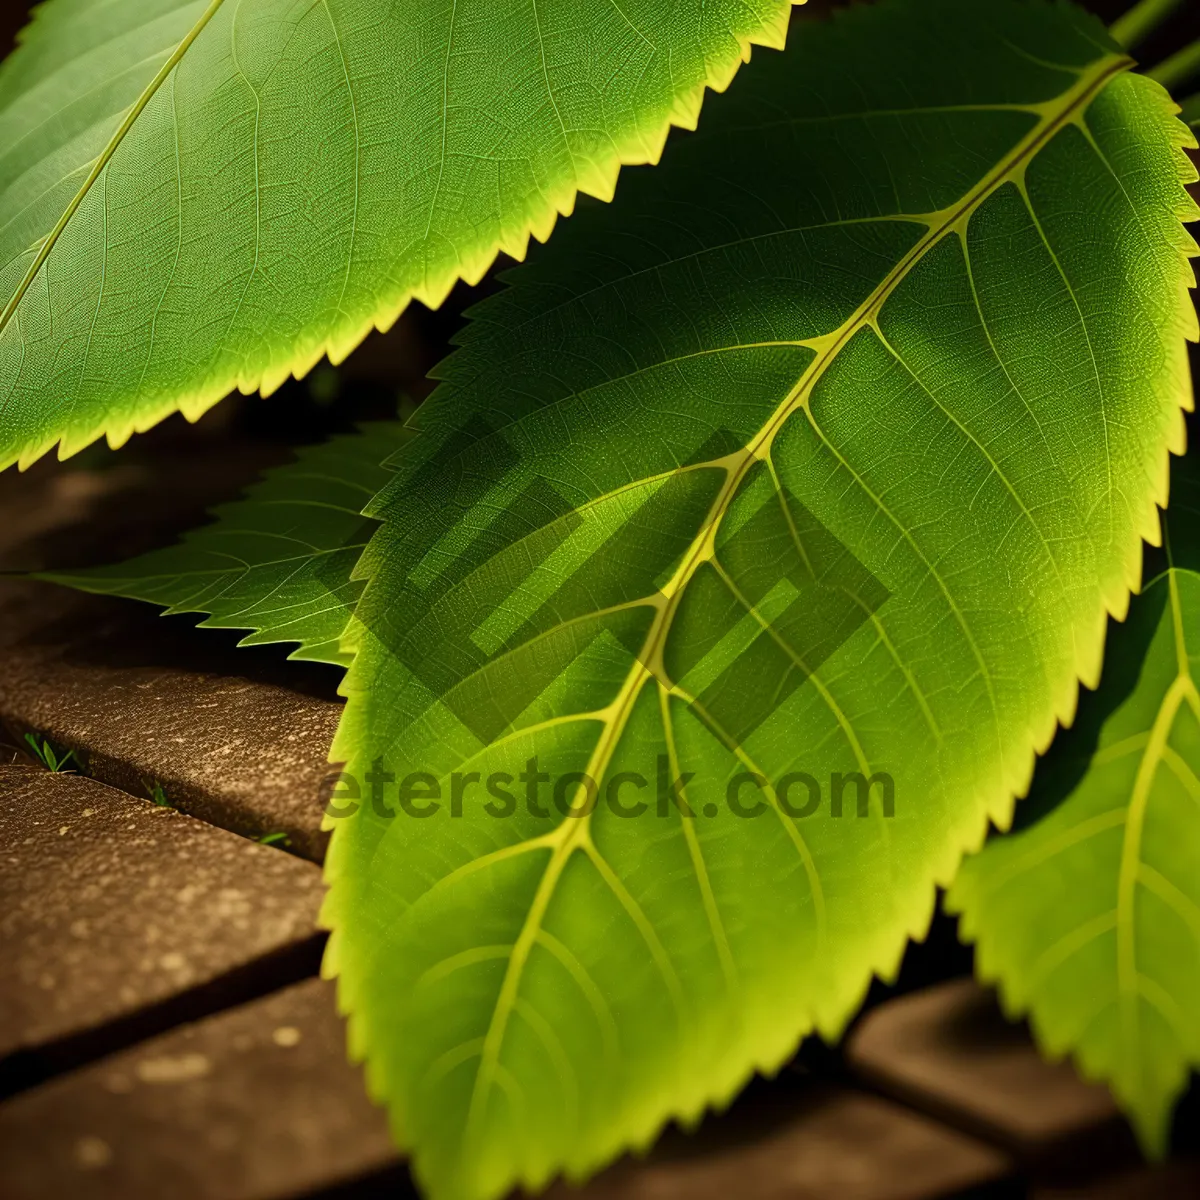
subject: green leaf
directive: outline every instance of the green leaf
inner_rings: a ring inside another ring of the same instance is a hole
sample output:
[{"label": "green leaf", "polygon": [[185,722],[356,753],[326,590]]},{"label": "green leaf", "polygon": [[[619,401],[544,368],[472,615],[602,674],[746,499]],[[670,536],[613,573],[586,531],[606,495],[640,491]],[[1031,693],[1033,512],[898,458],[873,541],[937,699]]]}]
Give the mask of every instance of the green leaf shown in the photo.
[{"label": "green leaf", "polygon": [[963,914],[963,933],[978,943],[978,970],[985,979],[998,981],[1009,1012],[1030,1015],[1039,1042],[1054,1057],[1072,1053],[1086,1076],[1108,1082],[1152,1155],[1165,1153],[1172,1104],[1186,1085],[1189,1069],[1200,1069],[1200,676],[1200,461],[1194,453],[1175,461],[1161,567],[1133,603],[1126,623],[1113,630],[1101,688],[1083,701],[1077,726],[1063,734],[1039,769],[1024,829],[990,841],[982,854],[967,861],[950,895],[950,904]]},{"label": "green leaf", "polygon": [[646,1145],[670,1116],[689,1123],[734,1094],[753,1070],[774,1071],[809,1029],[836,1036],[876,974],[893,975],[908,937],[924,934],[936,891],[1027,787],[1035,757],[1099,672],[1106,611],[1123,612],[1140,570],[1140,538],[1153,535],[1189,392],[1184,336],[1196,332],[1189,296],[1185,131],[1163,89],[1134,75],[1095,20],[1062,4],[896,0],[851,8],[751,68],[654,171],[627,174],[614,207],[580,211],[501,293],[479,307],[373,514],[384,521],[359,565],[369,582],[348,638],[357,648],[335,751],[361,792],[331,824],[328,972],[338,974],[352,1047],[436,1200],[472,1200],[588,1173],[626,1147]]},{"label": "green leaf", "polygon": [[47,739],[39,737],[33,733],[27,732],[25,738],[35,757],[45,768],[53,773],[74,773],[67,765],[76,757],[74,751],[69,751],[60,757]]},{"label": "green leaf", "polygon": [[364,507],[392,476],[383,464],[408,438],[400,422],[368,424],[360,432],[298,451],[295,462],[270,471],[240,500],[214,509],[214,522],[186,535],[179,544],[141,555],[125,563],[71,571],[42,572],[38,577],[93,593],[122,596],[161,605],[169,613],[207,613],[203,627],[253,630],[240,644],[299,643],[291,658],[348,665],[349,657],[339,644],[363,587],[351,578],[355,566],[377,523],[361,515]]},{"label": "green leaf", "polygon": [[1200,128],[1200,93],[1182,103],[1182,119],[1194,129]]},{"label": "green leaf", "polygon": [[724,88],[754,43],[782,46],[792,0],[531,0],[517,4],[450,0],[47,0],[0,74],[0,466],[29,463],[58,443],[64,457],[105,434],[114,446],[178,408],[193,419],[232,389],[271,391],[327,354],[339,362],[373,326],[386,329],[413,297],[436,307],[458,278],[477,282],[499,251],[523,258],[530,235],[543,240],[580,191],[610,199],[620,164],[656,161],[671,123],[694,127],[705,87]]}]

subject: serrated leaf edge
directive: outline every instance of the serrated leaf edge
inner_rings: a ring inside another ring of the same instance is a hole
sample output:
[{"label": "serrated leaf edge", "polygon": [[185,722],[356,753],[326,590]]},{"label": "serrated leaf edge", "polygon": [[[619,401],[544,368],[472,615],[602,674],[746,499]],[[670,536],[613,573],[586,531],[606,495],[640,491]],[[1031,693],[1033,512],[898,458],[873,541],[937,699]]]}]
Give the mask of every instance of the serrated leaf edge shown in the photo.
[{"label": "serrated leaf edge", "polygon": [[[1176,396],[1177,422],[1162,451],[1155,482],[1141,506],[1136,532],[1103,592],[1087,641],[1076,640],[1077,660],[1056,701],[1016,739],[1026,747],[1008,757],[1009,771],[979,800],[977,825],[933,865],[929,890],[910,899],[908,919],[899,918],[907,939],[922,940],[933,916],[938,888],[950,886],[964,857],[982,846],[990,822],[1003,830],[1010,826],[1017,798],[1027,795],[1038,756],[1047,750],[1059,727],[1074,723],[1081,684],[1100,678],[1108,618],[1125,619],[1131,595],[1141,582],[1143,540],[1158,544],[1161,538],[1159,507],[1167,498],[1170,453],[1182,453],[1186,437],[1183,415],[1194,401],[1186,368]],[[841,328],[808,344],[824,347],[758,436],[766,444],[788,416],[800,408],[820,376],[852,334],[874,324],[883,303],[915,263],[946,236],[965,237],[967,222],[986,197],[1008,182],[1024,190],[1024,171],[1039,149],[1062,129],[1075,124],[1091,139],[1085,123],[1087,106],[1113,79],[1134,65],[1124,55],[1110,55],[1080,72],[1080,82],[1057,98],[1029,109],[1043,108],[1048,115],[967,198],[929,217],[930,230]],[[868,953],[860,987],[852,1005],[842,1014],[796,1013],[797,1032],[784,1052],[750,1063],[735,1084],[711,1095],[702,1091],[692,1101],[627,1131],[622,1144],[641,1154],[673,1119],[692,1126],[709,1110],[722,1111],[756,1073],[773,1074],[788,1060],[804,1037],[815,1030],[827,1040],[835,1040],[860,1005],[874,977],[890,982],[897,974],[907,942],[890,934]],[[322,977],[338,979],[338,1010],[347,1018],[352,1059],[365,1062],[368,1089],[376,1103],[386,1104],[389,1089],[379,1061],[368,1059],[362,1019],[339,965],[341,940],[337,923],[339,865],[335,837],[326,865],[327,894],[320,921],[331,932],[322,968]],[[1183,149],[1196,145],[1187,127],[1175,119],[1180,198],[1174,214],[1179,218],[1179,332],[1190,341],[1198,340],[1197,318],[1188,295],[1196,280],[1187,260],[1200,251],[1182,226],[1200,215],[1184,187],[1197,176]],[[349,674],[341,689],[349,702],[330,757],[348,759],[357,705]],[[493,1191],[496,1195],[511,1186],[541,1187],[546,1181],[516,1171]],[[573,1182],[587,1177],[602,1164],[580,1170],[564,1164],[562,1175]],[[1180,111],[1164,90],[1157,87],[1165,119]],[[581,837],[587,823],[580,821],[561,838],[564,843]],[[347,637],[350,646],[358,645],[363,629],[356,619]],[[407,1140],[392,1107],[393,1134],[402,1146]],[[422,1177],[419,1153],[413,1157],[415,1173]],[[721,492],[726,502],[732,493],[728,485]],[[588,774],[604,769],[592,762]]]},{"label": "serrated leaf edge", "polygon": [[[668,119],[654,130],[633,129],[627,136],[642,143],[600,163],[575,161],[576,179],[544,194],[550,208],[507,234],[491,249],[481,249],[458,261],[458,272],[432,285],[428,283],[378,307],[375,314],[333,329],[314,349],[256,368],[251,374],[227,373],[221,383],[208,383],[186,391],[129,420],[112,422],[72,442],[64,432],[6,458],[0,457],[0,471],[15,463],[22,472],[56,447],[61,462],[104,437],[111,449],[119,449],[136,433],[145,432],[178,410],[191,424],[233,391],[268,397],[290,378],[301,379],[325,357],[336,367],[372,332],[387,332],[414,299],[436,310],[459,281],[476,286],[501,254],[523,262],[532,238],[544,244],[561,216],[570,216],[580,193],[611,202],[622,166],[657,165],[672,127],[695,130],[706,92],[725,92],[741,65],[749,61],[754,46],[783,50],[792,9],[782,7],[773,22],[747,37],[737,36],[739,56],[710,69],[702,82],[675,97]],[[68,222],[142,110],[225,0],[213,0],[143,93],[110,142],[38,254],[25,279],[0,317],[1,333]],[[794,8],[807,0],[788,0]]]}]

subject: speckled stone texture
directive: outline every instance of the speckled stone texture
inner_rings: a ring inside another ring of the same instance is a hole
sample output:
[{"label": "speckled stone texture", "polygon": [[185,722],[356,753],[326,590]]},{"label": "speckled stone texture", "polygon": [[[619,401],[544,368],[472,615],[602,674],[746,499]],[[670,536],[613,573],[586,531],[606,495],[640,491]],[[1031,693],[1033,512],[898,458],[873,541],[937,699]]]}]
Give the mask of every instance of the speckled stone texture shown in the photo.
[{"label": "speckled stone texture", "polygon": [[206,987],[218,994],[220,981],[233,977],[246,987],[248,972],[258,971],[261,989],[271,986],[274,966],[310,970],[320,946],[315,923],[322,892],[319,868],[302,860],[81,777],[12,766],[0,768],[0,939],[5,967],[0,985],[0,1058],[60,1044]]},{"label": "speckled stone texture", "polygon": [[360,1071],[345,1061],[343,1024],[336,1013],[331,984],[314,979],[153,1039],[0,1105],[0,1195],[7,1200],[256,1200],[304,1194],[374,1172],[396,1162],[383,1113],[367,1100]]},{"label": "speckled stone texture", "polygon": [[319,862],[328,839],[320,830],[321,813],[336,773],[326,760],[342,705],[269,682],[240,676],[227,661],[229,638],[204,631],[185,631],[190,644],[183,655],[170,645],[181,633],[148,607],[131,602],[76,595],[48,584],[0,580],[0,715],[17,737],[30,730],[80,754],[89,775],[136,795],[149,795],[148,786],[159,782],[173,805],[199,818],[251,837],[283,831],[292,850]]}]

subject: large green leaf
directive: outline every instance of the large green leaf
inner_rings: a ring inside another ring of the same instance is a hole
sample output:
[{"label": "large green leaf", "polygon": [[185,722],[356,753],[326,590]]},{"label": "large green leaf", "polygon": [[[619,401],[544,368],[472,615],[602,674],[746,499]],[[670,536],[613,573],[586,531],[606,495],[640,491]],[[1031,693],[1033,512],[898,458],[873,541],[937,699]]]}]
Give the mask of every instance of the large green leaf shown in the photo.
[{"label": "large green leaf", "polygon": [[978,967],[983,978],[999,981],[1007,1006],[1014,1014],[1029,1013],[1040,1043],[1055,1057],[1072,1052],[1086,1075],[1108,1081],[1152,1154],[1165,1151],[1171,1106],[1200,1062],[1200,480],[1200,458],[1194,453],[1176,462],[1161,567],[1134,601],[1127,622],[1113,631],[1100,692],[1084,700],[1077,725],[1060,738],[1038,772],[1025,829],[991,840],[981,855],[968,860],[950,895],[950,904],[963,914],[963,932],[978,943]]},{"label": "large green leaf", "polygon": [[412,297],[436,306],[459,277],[476,282],[499,250],[522,258],[531,235],[544,239],[579,191],[610,198],[620,164],[657,160],[670,123],[694,126],[705,87],[724,88],[753,42],[781,46],[792,0],[536,0],[502,5],[481,0],[47,0],[0,76],[0,466],[30,462],[57,443],[65,456],[106,433],[114,445],[178,408],[194,418],[232,388],[271,390],[327,353],[337,362],[375,325],[385,329]]},{"label": "large green leaf", "polygon": [[271,471],[240,500],[214,509],[214,522],[190,533],[180,543],[116,565],[41,573],[39,577],[90,592],[139,599],[162,606],[169,613],[206,613],[205,627],[253,630],[240,644],[299,643],[291,658],[348,665],[349,657],[339,643],[363,587],[350,576],[377,522],[360,514],[392,474],[382,465],[408,438],[399,422],[366,425],[360,433],[337,437],[324,444],[299,450],[296,461]]},{"label": "large green leaf", "polygon": [[[671,1115],[688,1122],[730,1097],[754,1069],[774,1070],[810,1028],[836,1035],[876,974],[894,973],[907,939],[926,930],[936,890],[1027,787],[1035,758],[1099,672],[1106,612],[1123,613],[1166,490],[1168,447],[1181,448],[1189,384],[1183,337],[1196,331],[1189,302],[1185,130],[1162,88],[1134,75],[1096,21],[1067,6],[1004,0],[899,0],[851,9],[753,67],[655,171],[628,174],[613,208],[582,211],[473,320],[374,514],[384,520],[359,568],[370,578],[352,628],[347,710],[335,746],[361,791],[336,825],[328,864],[330,951],[354,1050],[433,1197],[472,1199],[588,1172],[627,1146],[644,1146]],[[725,787],[748,770],[772,786],[742,788],[737,817]],[[598,781],[601,803],[589,813],[583,773]],[[532,757],[550,783],[518,779]]]}]

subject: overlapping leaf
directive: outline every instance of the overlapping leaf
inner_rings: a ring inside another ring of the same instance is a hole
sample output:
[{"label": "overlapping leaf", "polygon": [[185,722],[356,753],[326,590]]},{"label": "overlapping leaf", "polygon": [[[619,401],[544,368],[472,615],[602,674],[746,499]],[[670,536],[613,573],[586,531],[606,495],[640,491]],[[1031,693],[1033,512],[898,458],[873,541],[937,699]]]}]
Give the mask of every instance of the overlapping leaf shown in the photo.
[{"label": "overlapping leaf", "polygon": [[753,42],[781,46],[792,0],[535,0],[510,6],[472,0],[47,0],[0,75],[0,467],[29,462],[56,444],[68,455],[105,433],[114,445],[179,408],[193,418],[232,388],[271,390],[327,352],[336,362],[375,324],[385,328],[412,297],[438,305],[458,277],[476,281],[500,250],[522,258],[530,235],[543,239],[580,190],[608,198],[620,163],[656,160],[670,124],[694,125],[705,86],[724,88]]},{"label": "overlapping leaf", "polygon": [[81,570],[46,572],[39,577],[91,592],[134,598],[163,606],[168,613],[207,613],[203,626],[253,630],[240,644],[298,642],[293,658],[348,665],[349,657],[339,643],[363,588],[352,577],[354,566],[377,523],[360,513],[391,477],[383,462],[408,440],[400,422],[366,425],[361,432],[298,451],[297,461],[269,472],[241,500],[214,509],[214,522],[187,535],[180,544],[145,554],[121,564]]},{"label": "overlapping leaf", "polygon": [[1106,1081],[1133,1118],[1143,1142],[1154,1154],[1164,1151],[1172,1104],[1200,1059],[1200,478],[1196,454],[1175,462],[1163,554],[1142,594],[1134,600],[1127,623],[1113,631],[1100,691],[1082,703],[1079,723],[1062,737],[1038,772],[1025,829],[992,840],[980,856],[967,861],[949,899],[963,915],[963,932],[977,942],[980,974],[999,983],[1008,1006],[1017,1014],[1029,1013],[1042,1046],[1056,1056],[1072,1053],[1088,1076]]},{"label": "overlapping leaf", "polygon": [[375,514],[385,522],[366,552],[346,715],[334,750],[362,785],[362,806],[336,828],[329,861],[330,971],[338,973],[353,1046],[434,1198],[492,1197],[563,1171],[573,1177],[730,1097],[753,1069],[773,1070],[810,1028],[837,1033],[876,972],[888,975],[989,818],[1002,825],[1083,680],[1097,680],[1106,612],[1123,613],[1166,490],[1168,447],[1181,448],[1189,306],[1185,130],[1160,87],[1134,75],[1098,23],[1067,6],[997,0],[895,0],[851,10],[751,69],[655,171],[628,176],[612,209],[579,213],[500,295],[480,306]]}]

